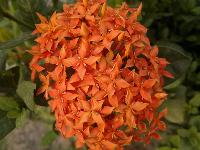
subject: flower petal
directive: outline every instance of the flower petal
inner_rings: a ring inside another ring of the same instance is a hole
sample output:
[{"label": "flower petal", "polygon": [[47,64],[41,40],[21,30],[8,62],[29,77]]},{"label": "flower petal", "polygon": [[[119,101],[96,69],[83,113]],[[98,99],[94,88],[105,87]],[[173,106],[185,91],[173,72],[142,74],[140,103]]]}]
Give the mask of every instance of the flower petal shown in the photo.
[{"label": "flower petal", "polygon": [[62,61],[64,65],[64,66],[68,67],[75,66],[77,64],[78,60],[74,57],[70,57],[70,58],[65,59]]},{"label": "flower petal", "polygon": [[84,77],[86,72],[86,69],[83,64],[80,64],[78,68],[76,68],[78,74],[81,80],[83,80]]},{"label": "flower petal", "polygon": [[130,85],[128,82],[122,79],[116,79],[116,81],[115,82],[119,89],[120,87],[120,89],[123,88],[128,88]]},{"label": "flower petal", "polygon": [[147,88],[147,89],[151,88],[155,85],[156,81],[155,79],[148,79],[147,81],[146,79],[143,85],[143,87]]},{"label": "flower petal", "polygon": [[118,107],[118,99],[116,95],[113,95],[109,97],[108,100],[110,104],[114,107]]},{"label": "flower petal", "polygon": [[147,103],[145,103],[137,101],[138,102],[136,102],[130,107],[136,111],[141,111],[146,108],[149,104]]},{"label": "flower petal", "polygon": [[105,105],[101,111],[102,114],[107,115],[111,114],[114,108],[115,107],[106,106]]}]

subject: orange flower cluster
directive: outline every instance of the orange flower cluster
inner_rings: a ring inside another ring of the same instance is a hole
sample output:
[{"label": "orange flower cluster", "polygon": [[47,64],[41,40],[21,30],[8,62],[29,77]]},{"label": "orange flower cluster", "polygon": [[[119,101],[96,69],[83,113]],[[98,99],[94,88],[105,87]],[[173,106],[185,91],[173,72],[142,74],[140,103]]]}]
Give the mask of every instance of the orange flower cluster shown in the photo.
[{"label": "orange flower cluster", "polygon": [[167,95],[163,90],[163,76],[172,77],[170,73],[164,70],[168,62],[163,58],[158,57],[158,49],[156,46],[152,47],[146,35],[147,29],[136,20],[141,11],[142,5],[137,8],[130,8],[124,3],[121,8],[115,9],[107,6],[105,0],[84,0],[72,5],[65,4],[63,7],[64,11],[60,13],[54,13],[51,17],[49,21],[43,16],[38,13],[41,23],[36,25],[36,30],[33,32],[39,36],[36,40],[37,44],[29,51],[33,56],[30,66],[32,73],[32,80],[34,80],[36,73],[43,85],[38,89],[37,94],[43,93],[55,115],[56,121],[56,128],[65,138],[76,136],[76,146],[79,148],[86,144],[90,150],[123,150],[123,146],[130,144],[131,140],[137,142],[142,141],[149,143],[151,137],[158,139],[157,131],[165,129],[165,123],[160,120],[165,114],[166,110],[159,113],[157,111],[158,107],[162,104]]}]

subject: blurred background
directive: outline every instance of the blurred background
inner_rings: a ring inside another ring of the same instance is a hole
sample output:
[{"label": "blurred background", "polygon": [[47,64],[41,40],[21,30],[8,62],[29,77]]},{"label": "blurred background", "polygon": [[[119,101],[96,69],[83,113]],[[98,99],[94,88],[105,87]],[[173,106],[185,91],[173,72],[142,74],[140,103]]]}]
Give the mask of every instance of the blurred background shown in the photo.
[{"label": "blurred background", "polygon": [[[54,118],[47,106],[46,102],[39,96],[34,96],[34,91],[37,86],[30,81],[30,74],[27,65],[31,57],[25,50],[29,49],[33,43],[34,36],[30,34],[34,29],[34,24],[38,23],[39,21],[35,13],[38,12],[46,16],[50,16],[54,10],[61,11],[63,3],[74,3],[74,0],[0,0],[0,150],[75,150],[74,144],[75,138],[67,140],[62,138],[53,130]],[[167,131],[161,133],[162,137],[161,141],[154,141],[149,145],[145,145],[141,143],[133,143],[125,148],[128,150],[200,150],[200,0],[144,0],[142,13],[140,20],[148,29],[148,36],[153,44],[157,44],[160,49],[159,55],[168,59],[172,63],[167,69],[174,74],[175,79],[165,81],[165,89],[169,94],[168,100],[162,105],[168,107],[169,112],[165,119],[167,126]],[[108,4],[114,7],[119,7],[124,0],[108,0]],[[126,0],[130,7],[137,7],[141,1],[137,0]]]}]

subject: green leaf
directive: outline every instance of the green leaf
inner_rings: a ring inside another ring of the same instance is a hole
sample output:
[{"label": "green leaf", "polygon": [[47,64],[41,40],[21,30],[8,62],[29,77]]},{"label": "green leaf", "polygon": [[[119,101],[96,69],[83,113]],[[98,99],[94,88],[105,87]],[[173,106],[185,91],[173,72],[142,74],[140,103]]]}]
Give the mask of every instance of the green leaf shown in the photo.
[{"label": "green leaf", "polygon": [[193,7],[192,11],[194,14],[199,15],[200,15],[200,6],[198,6],[194,8]]},{"label": "green leaf", "polygon": [[6,111],[15,110],[19,110],[19,105],[18,104],[13,97],[0,96],[0,110]]},{"label": "green leaf", "polygon": [[5,66],[6,59],[7,57],[7,53],[4,52],[6,51],[0,51],[0,71],[4,70]]},{"label": "green leaf", "polygon": [[172,135],[172,137],[171,135],[169,139],[170,141],[173,146],[178,148],[180,145],[181,140],[179,135]]},{"label": "green leaf", "polygon": [[47,146],[51,145],[53,141],[57,138],[58,135],[53,131],[50,131],[46,133],[42,139],[41,143],[43,146]]},{"label": "green leaf", "polygon": [[189,130],[183,129],[178,129],[177,131],[180,136],[184,138],[191,136],[190,135]]},{"label": "green leaf", "polygon": [[16,127],[18,128],[23,127],[27,120],[29,115],[29,110],[23,109],[20,115],[18,115],[18,117],[16,119]]},{"label": "green leaf", "polygon": [[156,150],[171,150],[171,147],[163,146],[164,147],[160,147]]},{"label": "green leaf", "polygon": [[181,77],[170,84],[167,85],[163,88],[167,90],[177,88],[184,80],[185,76],[181,76]]},{"label": "green leaf", "polygon": [[25,28],[22,26],[21,25],[23,31],[31,31],[36,27],[33,25],[39,22],[38,16],[37,18],[36,12],[38,12],[44,15],[45,16],[50,16],[48,15],[52,14],[52,8],[51,10],[50,5],[47,5],[47,1],[45,0],[17,0],[16,7],[17,11],[16,9],[15,17],[19,18],[22,22],[24,22],[30,26],[32,28]]},{"label": "green leaf", "polygon": [[200,115],[196,116],[195,116],[190,119],[189,124],[190,126],[194,126],[199,129],[197,130],[200,130]]},{"label": "green leaf", "polygon": [[0,141],[2,139],[15,128],[15,123],[14,119],[11,119],[7,118],[5,114],[2,115],[2,113],[0,110],[0,115],[1,113],[0,118]]},{"label": "green leaf", "polygon": [[15,119],[16,118],[20,115],[20,111],[18,110],[12,110],[7,112],[7,117],[11,119]]},{"label": "green leaf", "polygon": [[180,124],[184,122],[184,114],[185,114],[184,110],[185,102],[184,104],[181,100],[177,99],[171,99],[166,102],[167,104],[166,103],[168,110],[168,114],[166,115],[166,119],[171,122],[174,123]]},{"label": "green leaf", "polygon": [[[189,54],[188,53],[184,51],[182,47],[174,43],[168,42],[162,42],[162,41],[158,43],[159,49],[160,49],[159,54],[162,57],[167,59],[170,63],[171,64],[167,66],[167,70],[171,72],[174,75],[175,79],[179,79],[180,78],[185,75],[189,67],[191,62],[191,58]],[[174,79],[166,79],[166,85],[168,85],[175,81],[174,80]]]},{"label": "green leaf", "polygon": [[200,107],[200,93],[199,93],[195,94],[195,95],[189,102],[190,104],[196,107]]},{"label": "green leaf", "polygon": [[113,6],[111,7],[116,7],[121,5],[123,1],[124,0],[109,0],[109,5]]},{"label": "green leaf", "polygon": [[29,80],[30,78],[30,76],[27,66],[23,63],[19,65],[19,81],[18,82],[20,83],[25,80]]},{"label": "green leaf", "polygon": [[173,123],[175,123],[180,124],[184,122],[185,112],[185,108],[186,104],[185,99],[186,101],[186,94],[185,96],[186,91],[186,87],[182,86],[181,86],[177,88],[175,92],[175,97],[173,98],[169,98],[166,102],[166,104],[165,102],[167,109],[168,107],[168,113],[165,118],[169,121]]},{"label": "green leaf", "polygon": [[23,81],[20,83],[19,84],[17,88],[17,94],[22,98],[26,105],[30,110],[34,110],[35,103],[34,102],[34,90],[36,89],[36,85],[30,81]]},{"label": "green leaf", "polygon": [[3,50],[5,51],[6,49],[10,49],[15,47],[19,45],[24,43],[24,42],[33,38],[35,36],[30,33],[27,33],[25,34],[20,37],[16,39],[10,40],[6,42],[1,42],[0,45],[0,51]]}]

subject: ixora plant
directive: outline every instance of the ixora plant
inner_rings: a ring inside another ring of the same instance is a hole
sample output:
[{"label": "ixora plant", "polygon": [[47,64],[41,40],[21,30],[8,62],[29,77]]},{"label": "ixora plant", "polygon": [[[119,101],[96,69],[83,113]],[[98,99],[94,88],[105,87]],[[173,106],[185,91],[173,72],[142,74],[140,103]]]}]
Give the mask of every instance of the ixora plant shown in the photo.
[{"label": "ixora plant", "polygon": [[166,109],[158,113],[158,108],[166,98],[167,94],[163,90],[163,77],[174,77],[164,69],[168,63],[165,58],[158,58],[158,50],[157,46],[151,46],[149,40],[146,35],[147,29],[138,22],[137,18],[140,14],[142,5],[137,8],[130,8],[124,3],[121,8],[115,9],[107,6],[105,0],[84,0],[71,5],[65,4],[63,7],[64,11],[60,13],[54,13],[51,17],[49,21],[43,16],[38,13],[41,23],[36,25],[36,29],[33,33],[39,36],[34,40],[38,43],[29,51],[33,56],[30,66],[32,73],[31,77],[33,81],[37,75],[42,83],[42,86],[37,90],[37,94],[44,93],[44,96],[55,115],[56,121],[55,127],[63,136],[67,138],[75,136],[77,149],[86,144],[90,150],[122,150],[123,146],[131,143],[131,141],[138,142],[150,142],[151,137],[158,139],[159,137],[158,131],[166,128],[165,124],[161,119],[166,113]]}]

